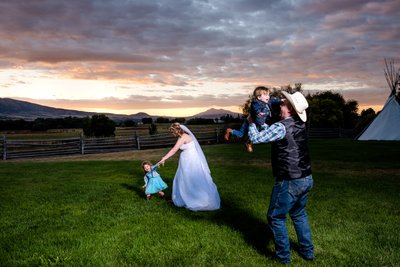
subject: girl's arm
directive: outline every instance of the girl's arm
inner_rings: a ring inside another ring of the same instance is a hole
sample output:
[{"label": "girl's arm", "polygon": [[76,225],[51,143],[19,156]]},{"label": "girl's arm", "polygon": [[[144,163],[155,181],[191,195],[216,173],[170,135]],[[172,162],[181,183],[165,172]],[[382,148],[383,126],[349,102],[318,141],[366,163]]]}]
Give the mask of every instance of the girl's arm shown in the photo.
[{"label": "girl's arm", "polygon": [[172,156],[178,151],[182,144],[183,144],[184,140],[183,136],[179,138],[173,148],[163,157],[162,158],[160,162],[158,163],[163,164],[164,164],[165,160],[166,160]]},{"label": "girl's arm", "polygon": [[151,167],[151,171],[155,171],[156,170],[160,167],[159,164],[157,164]]}]

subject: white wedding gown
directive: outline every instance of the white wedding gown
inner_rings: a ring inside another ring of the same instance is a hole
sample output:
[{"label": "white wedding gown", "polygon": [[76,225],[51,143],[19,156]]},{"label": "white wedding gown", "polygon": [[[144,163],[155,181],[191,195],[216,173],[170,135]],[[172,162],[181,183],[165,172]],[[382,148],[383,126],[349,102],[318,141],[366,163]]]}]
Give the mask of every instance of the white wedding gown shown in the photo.
[{"label": "white wedding gown", "polygon": [[[172,198],[174,204],[179,207],[183,207],[195,211],[215,210],[220,208],[220,197],[217,188],[212,179],[209,168],[202,151],[195,138],[194,140],[186,144],[183,144],[180,148],[181,152],[179,160],[178,168],[173,181]],[[193,136],[190,131],[190,135]]]}]

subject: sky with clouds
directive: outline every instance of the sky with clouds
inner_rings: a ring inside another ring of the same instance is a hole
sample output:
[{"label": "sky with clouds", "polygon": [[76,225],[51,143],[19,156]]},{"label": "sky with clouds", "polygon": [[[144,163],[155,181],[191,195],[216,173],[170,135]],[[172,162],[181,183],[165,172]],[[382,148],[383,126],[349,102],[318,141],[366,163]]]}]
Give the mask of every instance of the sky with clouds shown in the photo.
[{"label": "sky with clouds", "polygon": [[359,102],[360,109],[371,107],[379,110],[390,92],[384,76],[384,58],[398,60],[400,44],[400,29],[398,21],[400,16],[400,0],[367,1],[359,0],[322,1],[318,0],[174,0],[153,1],[145,0],[37,0],[33,1],[3,0],[0,4],[0,97],[9,97],[55,107],[91,111],[131,114],[143,111],[153,115],[189,116],[213,107],[239,111],[238,107],[243,104],[256,86],[263,85],[275,87],[302,82],[304,91],[329,90],[341,93],[346,100],[353,99]]}]

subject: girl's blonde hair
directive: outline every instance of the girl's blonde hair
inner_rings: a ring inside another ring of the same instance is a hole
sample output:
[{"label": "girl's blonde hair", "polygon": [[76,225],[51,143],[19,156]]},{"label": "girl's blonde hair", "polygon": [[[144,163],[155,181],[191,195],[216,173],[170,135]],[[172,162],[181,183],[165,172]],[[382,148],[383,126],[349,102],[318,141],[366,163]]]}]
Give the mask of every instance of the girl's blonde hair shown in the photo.
[{"label": "girl's blonde hair", "polygon": [[172,126],[169,127],[169,131],[175,136],[177,137],[181,137],[182,136],[184,132],[180,126],[180,123],[176,122],[170,125]]}]

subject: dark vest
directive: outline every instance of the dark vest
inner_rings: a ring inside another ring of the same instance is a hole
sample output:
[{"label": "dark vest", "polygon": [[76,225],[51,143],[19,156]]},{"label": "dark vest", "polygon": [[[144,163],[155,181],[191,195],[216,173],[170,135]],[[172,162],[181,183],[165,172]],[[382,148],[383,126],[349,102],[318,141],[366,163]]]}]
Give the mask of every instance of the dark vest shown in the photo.
[{"label": "dark vest", "polygon": [[306,124],[297,118],[291,117],[284,120],[280,121],[286,128],[286,135],[284,139],[272,143],[271,150],[272,148],[272,163],[273,175],[278,180],[286,180],[302,178],[312,174],[307,141],[307,134]]}]

